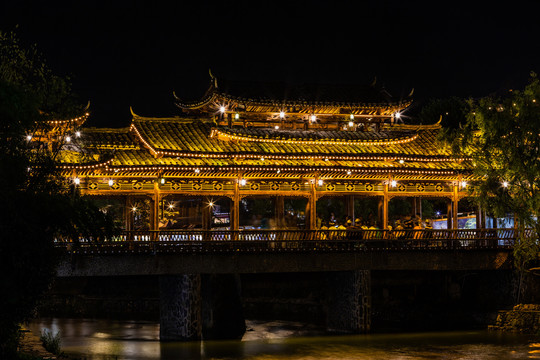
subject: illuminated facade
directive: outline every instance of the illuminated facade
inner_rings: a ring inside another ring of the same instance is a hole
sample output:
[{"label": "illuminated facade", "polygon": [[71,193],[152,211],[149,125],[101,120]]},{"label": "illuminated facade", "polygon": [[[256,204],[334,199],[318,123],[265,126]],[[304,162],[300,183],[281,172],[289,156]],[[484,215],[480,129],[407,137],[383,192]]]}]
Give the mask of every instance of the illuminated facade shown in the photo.
[{"label": "illuminated facade", "polygon": [[[388,211],[389,201],[395,197],[415,199],[428,198],[447,199],[448,227],[456,227],[459,200],[467,195],[466,188],[472,177],[472,159],[454,157],[449,150],[436,141],[441,123],[426,125],[406,125],[400,115],[411,103],[410,99],[395,103],[386,92],[372,84],[364,88],[318,86],[289,88],[283,85],[261,85],[257,87],[247,83],[220,83],[212,76],[210,87],[201,100],[189,103],[174,96],[183,115],[166,118],[145,117],[134,114],[129,128],[82,128],[76,142],[63,145],[62,168],[65,176],[76,180],[82,193],[119,204],[128,231],[136,228],[137,213],[145,207],[148,230],[167,228],[167,218],[199,219],[198,224],[204,229],[220,222],[219,215],[209,210],[215,202],[226,203],[228,221],[222,222],[235,231],[241,227],[240,206],[243,199],[256,198],[271,199],[275,218],[274,227],[286,228],[284,199],[305,199],[305,228],[314,229],[318,227],[316,208],[317,200],[327,196],[343,198],[347,214],[354,218],[354,201],[376,197],[378,201],[378,222],[383,229],[389,225]],[[70,130],[75,134],[77,122]]]}]

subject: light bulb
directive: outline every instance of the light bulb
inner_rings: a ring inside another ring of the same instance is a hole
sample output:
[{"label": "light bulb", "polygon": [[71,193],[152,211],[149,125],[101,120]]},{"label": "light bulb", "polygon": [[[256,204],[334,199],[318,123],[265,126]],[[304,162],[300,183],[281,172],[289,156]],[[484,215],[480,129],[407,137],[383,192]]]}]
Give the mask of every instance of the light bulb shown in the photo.
[{"label": "light bulb", "polygon": [[114,182],[114,180],[113,179],[109,179],[108,182],[108,184],[109,186],[113,186]]}]

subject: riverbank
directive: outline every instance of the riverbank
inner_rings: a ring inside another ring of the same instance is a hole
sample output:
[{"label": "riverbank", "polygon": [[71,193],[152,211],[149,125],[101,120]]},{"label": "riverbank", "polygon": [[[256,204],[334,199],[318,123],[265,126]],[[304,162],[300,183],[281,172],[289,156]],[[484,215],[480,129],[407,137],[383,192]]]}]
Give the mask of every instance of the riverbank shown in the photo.
[{"label": "riverbank", "polygon": [[540,335],[540,305],[534,304],[520,304],[515,306],[512,310],[507,310],[499,311],[498,314],[495,325],[488,326],[490,330],[495,330],[507,332],[512,332],[526,334]]},{"label": "riverbank", "polygon": [[27,328],[23,327],[20,332],[21,336],[19,343],[18,353],[33,359],[52,360],[61,359],[64,357],[58,357],[45,349],[39,336],[35,334]]}]

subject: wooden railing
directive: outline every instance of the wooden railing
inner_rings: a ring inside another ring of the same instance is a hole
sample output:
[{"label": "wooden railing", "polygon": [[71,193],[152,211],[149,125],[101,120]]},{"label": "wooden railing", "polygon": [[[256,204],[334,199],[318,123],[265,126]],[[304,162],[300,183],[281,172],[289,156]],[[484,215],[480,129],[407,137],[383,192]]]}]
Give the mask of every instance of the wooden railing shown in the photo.
[{"label": "wooden railing", "polygon": [[[201,230],[130,231],[126,231],[116,236],[106,239],[80,239],[75,242],[57,240],[57,246],[74,253],[97,253],[104,254],[127,253],[167,253],[238,252],[324,252],[349,251],[442,250],[499,249],[512,248],[515,240],[514,229],[469,229],[465,230],[265,230],[251,230],[229,231]],[[532,230],[526,234],[532,237]]]}]

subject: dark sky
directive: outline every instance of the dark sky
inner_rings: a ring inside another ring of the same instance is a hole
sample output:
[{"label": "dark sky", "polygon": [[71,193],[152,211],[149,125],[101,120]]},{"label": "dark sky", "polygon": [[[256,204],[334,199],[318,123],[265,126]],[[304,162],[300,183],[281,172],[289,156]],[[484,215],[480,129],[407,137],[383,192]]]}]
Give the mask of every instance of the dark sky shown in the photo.
[{"label": "dark sky", "polygon": [[396,98],[407,95],[413,87],[416,103],[420,104],[427,98],[452,96],[475,97],[525,86],[531,70],[540,72],[540,1],[468,2],[446,1],[288,1],[223,1],[215,2],[155,1],[72,1],[68,2],[4,0],[0,3],[0,30],[11,30],[18,24],[18,33],[24,42],[36,43],[54,72],[72,76],[74,89],[84,100],[88,99],[92,102],[90,126],[126,126],[130,121],[129,105],[140,115],[158,116],[179,114],[173,103],[172,91],[183,97],[199,97],[209,85],[208,68],[218,77],[239,80],[363,84],[371,82],[375,76]]}]

